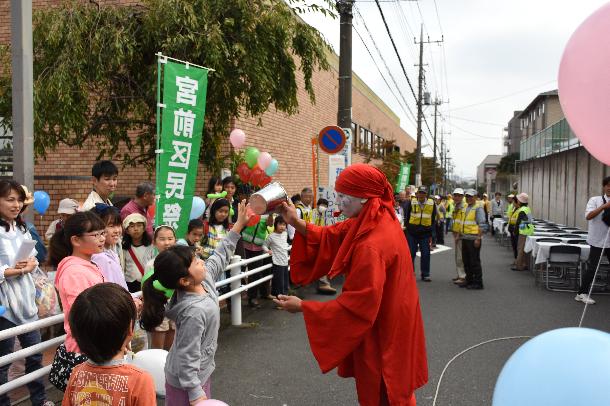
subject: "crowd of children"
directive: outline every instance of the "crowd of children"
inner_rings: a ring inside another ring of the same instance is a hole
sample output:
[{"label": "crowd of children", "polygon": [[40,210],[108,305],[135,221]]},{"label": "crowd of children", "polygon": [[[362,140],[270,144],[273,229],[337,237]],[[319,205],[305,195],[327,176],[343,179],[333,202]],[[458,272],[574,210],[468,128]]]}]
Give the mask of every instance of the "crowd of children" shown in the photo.
[{"label": "crowd of children", "polygon": [[[104,395],[109,404],[153,404],[154,386],[149,375],[131,365],[124,364],[124,354],[129,349],[135,350],[135,338],[143,328],[148,334],[147,347],[169,350],[166,367],[166,405],[187,405],[210,397],[210,376],[213,370],[219,322],[219,295],[227,291],[228,285],[217,291],[214,283],[229,276],[225,269],[234,253],[249,259],[269,252],[271,257],[249,264],[250,270],[271,263],[272,269],[249,276],[248,283],[273,273],[273,280],[250,289],[248,295],[251,307],[259,307],[258,298],[269,299],[288,292],[288,235],[285,221],[279,216],[263,216],[258,223],[249,226],[245,200],[250,190],[238,188],[233,178],[211,178],[206,198],[207,210],[205,216],[190,221],[186,235],[178,240],[173,227],[158,224],[151,236],[147,231],[151,224],[146,211],[133,199],[138,208],[125,215],[110,201],[117,186],[118,168],[110,161],[99,161],[92,168],[94,188],[83,205],[70,198],[61,200],[57,212],[59,218],[51,223],[45,235],[49,245],[48,264],[55,269],[54,283],[65,315],[64,328],[67,340],[56,350],[49,377],[51,382],[65,393],[64,404],[81,404],[84,399],[94,403],[102,400],[83,377],[112,376],[115,383],[104,389]],[[13,251],[6,252],[7,244],[0,244],[0,295],[8,310],[0,319],[0,330],[37,320],[37,290],[32,273],[41,271],[36,260],[37,250],[33,250],[30,258],[15,262],[16,251],[23,241],[34,239],[34,234],[21,219],[24,208],[33,201],[22,186],[13,181],[1,181],[0,186],[0,239],[14,239]],[[34,404],[48,404],[42,381],[28,385]],[[41,342],[39,331],[18,336],[23,348]],[[26,358],[26,373],[41,367],[41,355]],[[0,341],[0,356],[12,352],[13,340]],[[0,384],[6,382],[9,365],[0,367]],[[133,294],[142,290],[142,301]]]}]

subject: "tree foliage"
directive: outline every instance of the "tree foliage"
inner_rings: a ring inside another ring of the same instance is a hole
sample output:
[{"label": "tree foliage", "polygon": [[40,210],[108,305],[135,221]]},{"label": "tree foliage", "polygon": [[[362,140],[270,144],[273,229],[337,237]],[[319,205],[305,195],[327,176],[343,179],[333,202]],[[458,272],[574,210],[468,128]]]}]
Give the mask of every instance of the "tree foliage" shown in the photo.
[{"label": "tree foliage", "polygon": [[520,153],[514,153],[512,154],[506,155],[502,157],[499,164],[497,169],[498,173],[511,174],[515,172],[515,162],[519,159]]},{"label": "tree foliage", "polygon": [[[311,77],[316,70],[330,68],[326,59],[327,45],[319,33],[296,16],[295,12],[321,12],[332,14],[332,1],[325,7],[312,5],[302,0],[291,0],[288,5],[282,0],[143,0],[140,6],[123,7],[105,6],[69,0],[58,7],[38,10],[34,16],[34,106],[35,153],[41,157],[61,144],[78,147],[94,142],[101,156],[112,156],[130,165],[142,164],[153,165],[156,129],[156,52],[205,66],[216,70],[210,74],[206,107],[206,124],[200,159],[209,168],[216,171],[222,164],[218,158],[222,139],[226,137],[231,119],[242,116],[260,116],[272,106],[283,113],[292,114],[298,112],[297,91],[297,72],[301,70],[311,102],[316,101]],[[11,128],[10,68],[0,73],[0,117],[6,118],[0,125]],[[1,62],[9,60],[10,50],[6,47],[0,51]],[[127,146],[127,153],[116,157],[121,145]]]}]

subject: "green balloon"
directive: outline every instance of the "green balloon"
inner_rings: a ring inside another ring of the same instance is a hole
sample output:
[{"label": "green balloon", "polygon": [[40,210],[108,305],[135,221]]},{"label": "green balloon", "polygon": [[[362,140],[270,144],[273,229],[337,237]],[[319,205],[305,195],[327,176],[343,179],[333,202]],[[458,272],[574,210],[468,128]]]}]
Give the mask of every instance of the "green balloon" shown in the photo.
[{"label": "green balloon", "polygon": [[260,152],[257,148],[253,147],[248,147],[247,149],[246,147],[244,158],[249,168],[253,168],[257,163],[257,162]]}]

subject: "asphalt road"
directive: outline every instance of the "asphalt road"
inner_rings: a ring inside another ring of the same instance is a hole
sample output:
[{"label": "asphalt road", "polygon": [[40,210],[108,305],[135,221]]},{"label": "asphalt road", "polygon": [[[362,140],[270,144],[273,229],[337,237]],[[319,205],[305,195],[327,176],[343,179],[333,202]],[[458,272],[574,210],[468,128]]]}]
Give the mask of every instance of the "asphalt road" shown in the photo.
[{"label": "asphalt road", "polygon": [[[429,383],[417,392],[418,405],[432,405],[439,377],[446,364],[454,355],[471,346],[490,339],[513,336],[533,336],[552,329],[577,325],[583,308],[582,303],[574,301],[572,293],[550,292],[535,286],[532,273],[509,271],[513,256],[507,248],[499,246],[490,236],[483,243],[482,256],[485,290],[470,291],[456,287],[451,282],[454,272],[453,250],[432,255],[432,283],[418,282],[426,331],[429,366]],[[225,327],[220,332],[218,352],[216,358],[217,368],[212,381],[212,396],[234,405],[304,405],[357,405],[354,380],[338,378],[335,371],[322,375],[309,349],[302,317],[275,310],[272,303],[266,302],[264,308],[244,311],[244,322],[253,324],[248,327]],[[436,406],[465,406],[490,405],[496,379],[504,363],[525,340],[520,339],[490,343],[468,352],[452,363],[443,378]],[[597,304],[588,308],[584,326],[610,331],[610,325],[607,315],[610,308],[610,296],[595,296]],[[308,288],[301,292],[307,299],[328,300],[328,297],[316,295],[314,289]]]},{"label": "asphalt road", "polygon": [[[432,255],[432,283],[418,282],[426,331],[429,366],[429,383],[417,392],[418,406],[432,405],[439,377],[447,362],[459,352],[478,343],[495,338],[514,336],[532,336],[551,329],[577,325],[583,308],[582,303],[574,301],[574,293],[550,292],[535,286],[531,273],[510,271],[512,256],[507,248],[499,246],[490,236],[483,241],[482,258],[485,289],[480,291],[470,291],[456,287],[450,282],[454,275],[453,249]],[[302,316],[276,310],[272,302],[263,300],[263,307],[255,310],[244,307],[242,327],[231,327],[228,313],[223,309],[223,325],[220,331],[215,373],[212,378],[212,396],[234,406],[305,406],[318,405],[331,406],[358,405],[353,379],[340,379],[334,370],[323,376],[310,352]],[[468,352],[452,363],[445,375],[439,391],[436,406],[467,406],[490,405],[495,381],[505,361],[524,341],[524,339],[490,343]],[[610,296],[594,296],[598,304],[589,307],[584,326],[610,331],[608,312],[610,308]],[[329,300],[329,296],[318,296],[312,286],[299,289],[299,295],[315,300]],[[339,287],[341,282],[334,280],[334,284]]]}]

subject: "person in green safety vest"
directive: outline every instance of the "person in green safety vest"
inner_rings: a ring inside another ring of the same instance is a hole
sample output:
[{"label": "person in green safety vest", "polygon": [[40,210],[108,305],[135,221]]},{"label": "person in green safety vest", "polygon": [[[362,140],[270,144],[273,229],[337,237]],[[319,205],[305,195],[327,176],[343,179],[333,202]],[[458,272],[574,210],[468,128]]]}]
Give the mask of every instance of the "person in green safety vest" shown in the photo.
[{"label": "person in green safety vest", "polygon": [[[245,251],[246,259],[253,258],[264,254],[262,246],[268,235],[268,231],[267,227],[273,225],[273,217],[269,215],[265,215],[260,218],[258,223],[252,226],[244,228],[241,233]],[[266,283],[262,283],[248,289],[248,303],[250,307],[256,308],[260,307],[258,297],[266,299],[270,297],[269,285]],[[255,269],[263,266],[270,262],[270,258],[263,258],[248,265],[249,270]],[[270,274],[269,269],[255,274],[248,276],[248,283],[251,283]]]},{"label": "person in green safety vest", "polygon": [[526,193],[521,193],[516,197],[520,207],[513,213],[513,218],[516,217],[515,232],[518,233],[518,240],[517,249],[518,253],[516,263],[511,269],[515,271],[523,271],[528,269],[528,262],[527,257],[524,251],[526,241],[528,236],[533,235],[534,231],[533,219],[530,208],[528,204],[529,198]]}]

